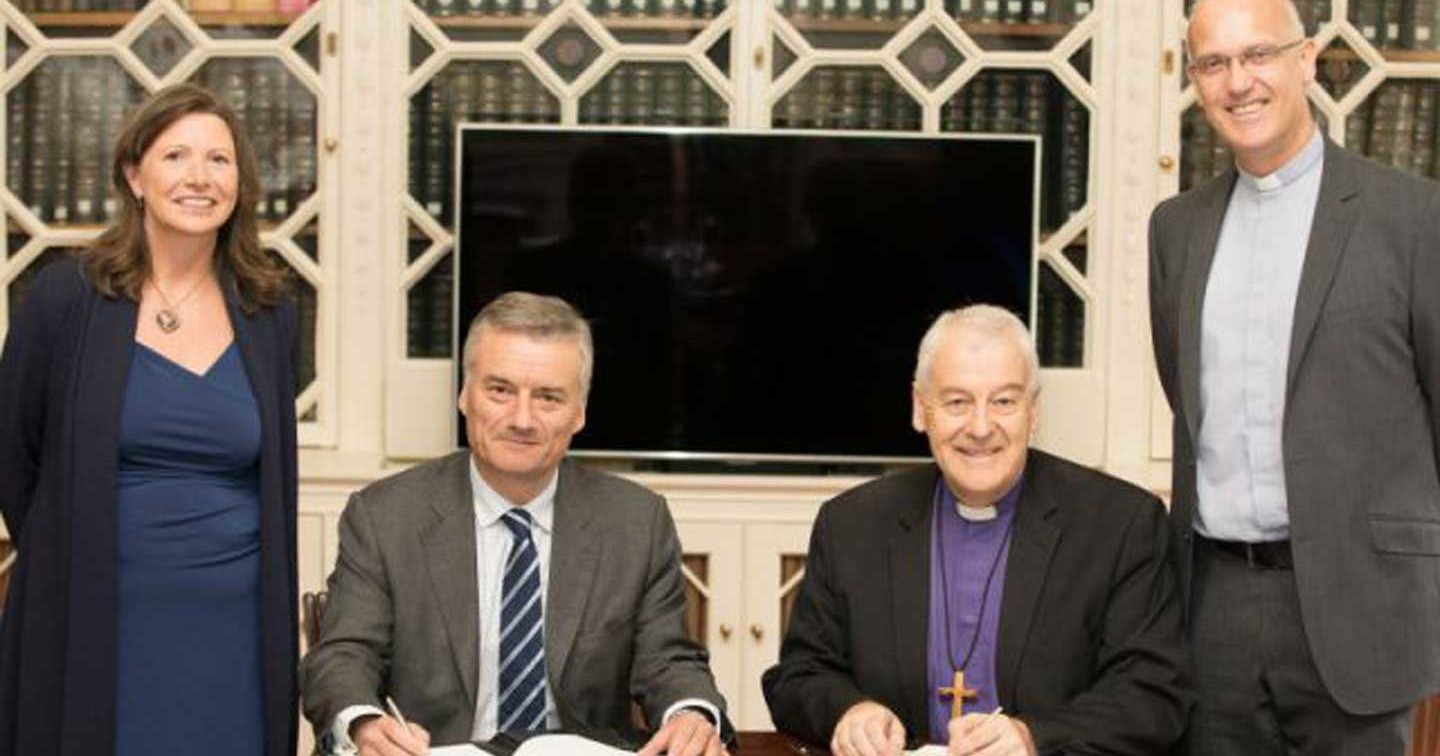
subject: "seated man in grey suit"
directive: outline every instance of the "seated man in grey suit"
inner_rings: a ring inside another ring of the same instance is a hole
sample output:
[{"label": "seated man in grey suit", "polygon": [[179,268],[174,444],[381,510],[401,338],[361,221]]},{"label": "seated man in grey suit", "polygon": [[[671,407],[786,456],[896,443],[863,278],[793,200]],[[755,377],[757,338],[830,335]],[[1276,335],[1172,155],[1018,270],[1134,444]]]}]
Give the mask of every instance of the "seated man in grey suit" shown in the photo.
[{"label": "seated man in grey suit", "polygon": [[[1164,753],[1184,730],[1188,705],[1180,606],[1168,554],[1171,539],[1164,507],[1154,496],[1130,484],[1027,447],[1038,420],[1037,357],[1024,323],[1002,308],[978,305],[942,314],[921,341],[912,394],[912,424],[928,437],[935,463],[864,484],[824,504],[814,526],[806,569],[777,665],[764,674],[763,689],[777,727],[811,742],[828,742],[836,756],[897,756],[907,740],[948,744],[949,755],[1017,756],[1060,753],[1147,756]],[[967,712],[951,719],[956,694]]]},{"label": "seated man in grey suit", "polygon": [[[352,496],[341,519],[339,552],[318,643],[301,664],[305,714],[334,749],[370,754],[424,754],[430,742],[443,744],[490,739],[496,732],[627,729],[633,699],[659,730],[640,753],[719,756],[723,701],[715,687],[705,651],[687,639],[682,628],[685,603],[676,530],[663,499],[638,485],[564,461],[572,436],[584,426],[593,350],[588,324],[561,299],[512,292],[494,299],[472,322],[464,344],[464,383],[458,401],[471,447],[375,483]],[[387,716],[397,708],[410,723]]]}]

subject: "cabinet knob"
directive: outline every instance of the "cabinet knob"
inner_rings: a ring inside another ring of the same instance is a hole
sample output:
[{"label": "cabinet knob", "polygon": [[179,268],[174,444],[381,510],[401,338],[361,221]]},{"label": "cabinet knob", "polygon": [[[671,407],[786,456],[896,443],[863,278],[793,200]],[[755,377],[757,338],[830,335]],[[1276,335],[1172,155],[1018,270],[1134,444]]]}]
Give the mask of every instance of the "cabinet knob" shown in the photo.
[{"label": "cabinet knob", "polygon": [[326,137],[323,141],[323,147],[327,153],[334,153],[338,147],[339,143],[337,138],[333,137]]},{"label": "cabinet knob", "polygon": [[754,48],[753,55],[753,60],[755,68],[759,69],[763,69],[765,57],[765,51],[763,45],[758,45]]},{"label": "cabinet knob", "polygon": [[756,623],[750,626],[749,631],[752,637],[757,641],[762,640],[764,635],[764,629],[760,624]]},{"label": "cabinet knob", "polygon": [[1175,164],[1174,158],[1168,155],[1163,155],[1159,158],[1158,163],[1159,167],[1164,171],[1168,173],[1174,168]]},{"label": "cabinet knob", "polygon": [[722,640],[729,640],[733,633],[733,627],[727,623],[721,623],[719,626],[719,633]]}]

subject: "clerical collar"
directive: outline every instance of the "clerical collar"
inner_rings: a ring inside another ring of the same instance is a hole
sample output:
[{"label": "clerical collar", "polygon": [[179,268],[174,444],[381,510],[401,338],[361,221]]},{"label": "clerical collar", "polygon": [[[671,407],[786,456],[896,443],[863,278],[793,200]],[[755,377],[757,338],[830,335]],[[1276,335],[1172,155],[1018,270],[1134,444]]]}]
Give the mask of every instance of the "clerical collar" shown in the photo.
[{"label": "clerical collar", "polygon": [[945,482],[943,474],[936,485],[944,502],[951,506],[960,518],[970,523],[986,523],[997,519],[1001,512],[1013,508],[1018,499],[1023,486],[1024,470],[1009,490],[991,506],[981,507],[964,506]]},{"label": "clerical collar", "polygon": [[1262,176],[1253,175],[1236,165],[1241,180],[1258,192],[1266,193],[1275,191],[1291,185],[1319,164],[1324,154],[1324,140],[1317,126],[1304,148],[1288,162],[1272,173]]}]

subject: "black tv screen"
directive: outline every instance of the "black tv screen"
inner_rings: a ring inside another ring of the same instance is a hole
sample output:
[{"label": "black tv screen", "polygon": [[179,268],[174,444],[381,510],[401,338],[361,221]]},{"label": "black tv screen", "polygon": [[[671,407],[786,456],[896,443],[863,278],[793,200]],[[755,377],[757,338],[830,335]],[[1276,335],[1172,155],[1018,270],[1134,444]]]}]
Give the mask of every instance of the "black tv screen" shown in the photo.
[{"label": "black tv screen", "polygon": [[586,429],[575,438],[575,449],[642,456],[872,460],[924,457],[928,448],[910,424],[910,386],[918,341],[931,320],[945,309],[979,301],[1004,306],[1030,322],[1034,269],[1037,143],[1034,139],[961,138],[687,130],[499,128],[462,128],[457,212],[458,346],[473,316],[500,291],[519,290],[562,296],[592,323],[596,352]]}]

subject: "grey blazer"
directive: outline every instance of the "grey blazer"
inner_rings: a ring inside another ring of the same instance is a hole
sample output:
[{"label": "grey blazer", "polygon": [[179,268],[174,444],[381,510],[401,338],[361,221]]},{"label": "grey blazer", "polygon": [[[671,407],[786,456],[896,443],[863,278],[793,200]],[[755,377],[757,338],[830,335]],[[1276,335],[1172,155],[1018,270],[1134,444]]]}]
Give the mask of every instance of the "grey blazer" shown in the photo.
[{"label": "grey blazer", "polygon": [[[340,553],[328,583],[329,597],[318,645],[307,654],[300,669],[305,712],[319,735],[345,706],[357,704],[382,706],[383,695],[393,696],[403,713],[429,729],[434,745],[467,742],[471,734],[479,671],[475,525],[469,476],[469,451],[461,451],[372,484],[351,497],[340,522]],[[550,574],[545,602],[547,679],[563,728],[624,730],[629,726],[631,699],[640,704],[649,722],[658,723],[667,707],[684,698],[700,698],[725,708],[708,667],[706,651],[687,639],[682,625],[685,606],[679,546],[672,518],[662,498],[641,486],[567,462],[560,469],[555,505]]]},{"label": "grey blazer", "polygon": [[[1296,579],[1307,638],[1325,684],[1340,705],[1354,714],[1370,714],[1405,707],[1440,688],[1440,391],[1440,185],[1376,165],[1327,141],[1321,186],[1298,291],[1290,349],[1282,444]],[[1200,356],[1202,304],[1221,224],[1236,173],[1228,174],[1157,206],[1150,222],[1150,289],[1152,333],[1160,377],[1174,414],[1173,520],[1180,540],[1182,590],[1189,591],[1192,525],[1196,502],[1196,443],[1201,423]]]}]

